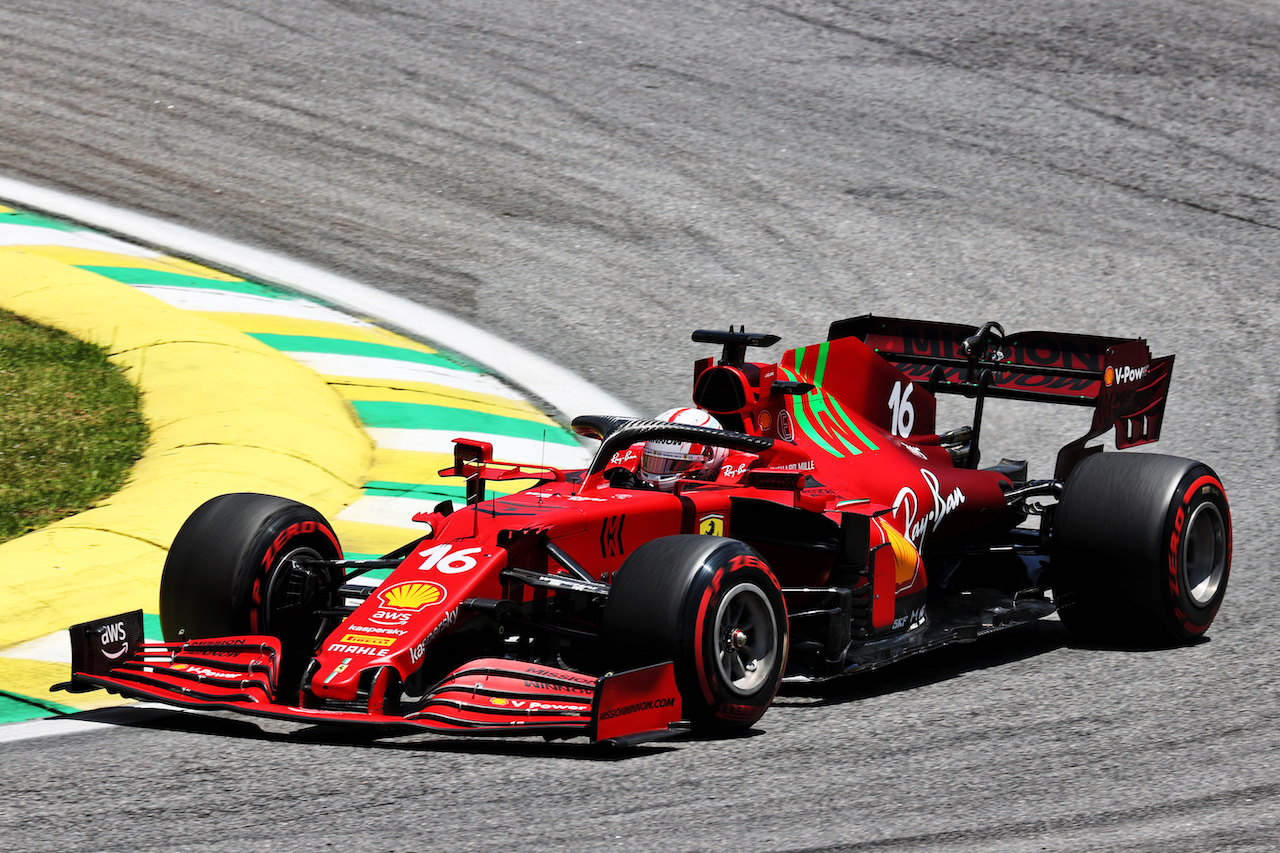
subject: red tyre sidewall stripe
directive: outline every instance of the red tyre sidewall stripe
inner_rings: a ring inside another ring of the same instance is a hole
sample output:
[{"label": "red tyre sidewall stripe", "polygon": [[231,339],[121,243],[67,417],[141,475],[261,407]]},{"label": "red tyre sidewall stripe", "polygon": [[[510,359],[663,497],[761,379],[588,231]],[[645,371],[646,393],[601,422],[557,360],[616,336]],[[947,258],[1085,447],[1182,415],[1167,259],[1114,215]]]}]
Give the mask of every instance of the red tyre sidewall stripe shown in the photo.
[{"label": "red tyre sidewall stripe", "polygon": [[312,520],[293,523],[274,538],[259,564],[260,572],[255,572],[249,611],[249,625],[250,633],[259,633],[259,612],[262,601],[263,586],[268,574],[274,567],[273,562],[276,556],[290,543],[298,537],[321,533],[332,544],[340,559],[343,553],[336,535],[327,524]]},{"label": "red tyre sidewall stripe", "polygon": [[[1193,623],[1180,605],[1183,599],[1190,600],[1189,591],[1183,590],[1179,568],[1181,552],[1181,539],[1191,504],[1200,489],[1207,485],[1212,486],[1226,503],[1225,492],[1219,480],[1213,475],[1204,475],[1194,481],[1183,493],[1183,497],[1174,518],[1173,527],[1168,540],[1168,552],[1165,567],[1167,586],[1172,602],[1174,615],[1183,629],[1194,635],[1204,634],[1219,609],[1220,602],[1214,603],[1208,611],[1207,618],[1202,624]],[[1226,567],[1229,571],[1232,544],[1229,505],[1226,521]]]},{"label": "red tyre sidewall stripe", "polygon": [[[740,720],[744,714],[753,715],[752,709],[766,707],[772,703],[774,695],[762,697],[762,701],[747,703],[713,702],[713,698],[708,692],[712,673],[708,672],[704,675],[702,671],[706,665],[706,659],[700,655],[697,657],[700,670],[700,684],[715,716],[726,721]],[[747,569],[755,569],[764,575],[781,597],[781,588],[768,565],[754,554],[737,554],[730,558],[727,567],[719,570],[712,585],[717,596],[726,578],[731,578],[735,573]],[[705,607],[699,612],[698,629],[701,638],[704,615],[711,609]],[[784,656],[783,666],[785,666],[786,645],[782,644],[780,651]]]},{"label": "red tyre sidewall stripe", "polygon": [[693,641],[696,645],[693,656],[696,663],[699,687],[709,708],[716,705],[713,690],[715,682],[714,672],[708,666],[707,656],[714,653],[714,649],[707,649],[705,645],[705,621],[711,610],[711,604],[716,598],[722,581],[728,570],[725,566],[716,569],[711,581],[704,590],[698,603]]}]

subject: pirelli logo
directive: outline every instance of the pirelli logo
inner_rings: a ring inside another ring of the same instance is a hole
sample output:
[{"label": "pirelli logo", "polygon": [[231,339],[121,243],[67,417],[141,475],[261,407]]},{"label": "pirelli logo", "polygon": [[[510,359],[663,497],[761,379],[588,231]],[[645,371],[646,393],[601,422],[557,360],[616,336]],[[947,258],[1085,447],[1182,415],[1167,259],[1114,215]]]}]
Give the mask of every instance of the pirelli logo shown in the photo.
[{"label": "pirelli logo", "polygon": [[380,647],[389,647],[395,643],[396,638],[392,637],[369,636],[367,635],[347,633],[341,640],[342,643]]}]

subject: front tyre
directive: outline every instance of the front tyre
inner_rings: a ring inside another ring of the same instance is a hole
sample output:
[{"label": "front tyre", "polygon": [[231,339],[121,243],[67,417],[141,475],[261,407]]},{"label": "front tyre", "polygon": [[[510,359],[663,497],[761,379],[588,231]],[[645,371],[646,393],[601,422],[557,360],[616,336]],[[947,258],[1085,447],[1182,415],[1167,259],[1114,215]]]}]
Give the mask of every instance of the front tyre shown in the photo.
[{"label": "front tyre", "polygon": [[1193,641],[1208,631],[1226,593],[1232,548],[1230,509],[1220,480],[1210,467],[1190,459],[1150,454],[1096,454],[1083,460],[1067,479],[1060,502],[1054,511],[1053,536],[1054,587],[1064,625],[1086,639],[1130,641],[1145,644]]},{"label": "front tyre", "polygon": [[175,538],[164,567],[160,589],[160,617],[164,639],[169,642],[249,634],[266,634],[280,638],[282,648],[281,691],[296,690],[296,682],[328,623],[315,613],[335,605],[334,594],[342,579],[340,570],[303,566],[300,560],[341,560],[342,553],[336,534],[320,513],[304,504],[278,497],[247,493],[217,496],[199,507],[186,521]]},{"label": "front tyre", "polygon": [[630,555],[615,576],[603,614],[600,635],[607,659],[615,670],[673,660],[685,714],[699,729],[722,732],[748,728],[764,714],[780,686],[787,655],[787,620],[781,589],[770,569],[752,548],[736,540],[709,536],[685,535],[666,537],[646,543]]}]

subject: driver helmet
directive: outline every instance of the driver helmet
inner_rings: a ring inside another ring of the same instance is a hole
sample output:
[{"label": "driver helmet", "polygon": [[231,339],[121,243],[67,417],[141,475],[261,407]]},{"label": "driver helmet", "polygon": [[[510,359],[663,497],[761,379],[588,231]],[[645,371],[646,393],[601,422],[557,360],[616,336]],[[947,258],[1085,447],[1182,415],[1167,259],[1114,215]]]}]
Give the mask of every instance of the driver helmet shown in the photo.
[{"label": "driver helmet", "polygon": [[[644,443],[639,473],[640,480],[666,491],[672,490],[677,482],[683,478],[711,480],[716,477],[728,453],[726,448],[694,442],[675,440],[651,440]],[[722,429],[718,420],[699,408],[679,407],[668,410],[657,417],[659,421]]]}]

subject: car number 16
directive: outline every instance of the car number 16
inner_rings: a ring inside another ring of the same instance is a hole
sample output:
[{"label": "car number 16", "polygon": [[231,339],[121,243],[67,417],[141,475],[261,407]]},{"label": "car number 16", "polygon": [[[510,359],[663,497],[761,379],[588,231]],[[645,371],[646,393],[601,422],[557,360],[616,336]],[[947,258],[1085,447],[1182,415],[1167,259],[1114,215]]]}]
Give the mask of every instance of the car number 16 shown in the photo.
[{"label": "car number 16", "polygon": [[914,388],[914,383],[907,382],[904,389],[902,381],[896,381],[889,398],[888,405],[891,412],[890,431],[892,435],[905,438],[910,436],[914,423],[914,407],[909,400],[911,393]]},{"label": "car number 16", "polygon": [[445,543],[420,551],[418,555],[425,558],[419,568],[423,570],[429,570],[433,568],[444,574],[456,574],[463,573],[475,568],[477,562],[471,555],[479,552],[483,549],[478,547],[461,549],[450,554],[452,544]]}]

